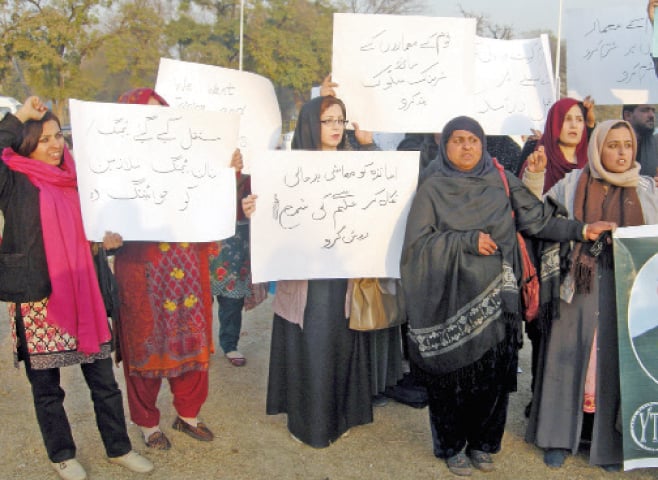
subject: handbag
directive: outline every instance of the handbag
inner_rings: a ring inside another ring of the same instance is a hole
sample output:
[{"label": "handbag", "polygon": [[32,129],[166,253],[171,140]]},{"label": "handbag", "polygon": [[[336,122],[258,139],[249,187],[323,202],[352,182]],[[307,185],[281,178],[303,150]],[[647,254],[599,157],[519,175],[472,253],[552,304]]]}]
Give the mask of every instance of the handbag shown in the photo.
[{"label": "handbag", "polygon": [[118,366],[122,359],[120,344],[121,327],[119,311],[120,302],[116,278],[110,267],[106,250],[99,244],[94,244],[92,248],[93,259],[100,291],[102,296],[107,315],[111,320],[112,349],[115,353],[115,362]]},{"label": "handbag", "polygon": [[384,289],[380,281],[375,278],[361,278],[354,280],[353,285],[349,325],[349,329],[360,331],[368,331],[388,328],[402,324],[406,319],[401,290],[397,280],[395,293],[391,293]]},{"label": "handbag", "polygon": [[[537,316],[539,312],[540,287],[539,280],[536,269],[528,252],[525,240],[519,232],[516,232],[518,246],[521,259],[522,274],[521,277],[520,291],[522,300],[524,318],[528,322],[532,322]],[[501,164],[494,158],[494,164],[498,170],[504,185],[508,199],[510,196],[510,191],[508,181]],[[512,209],[512,215],[514,218],[514,212]]]},{"label": "handbag", "polygon": [[119,305],[118,292],[118,285],[109,265],[106,250],[101,246],[93,249],[93,258],[100,290],[108,317],[114,316]]}]

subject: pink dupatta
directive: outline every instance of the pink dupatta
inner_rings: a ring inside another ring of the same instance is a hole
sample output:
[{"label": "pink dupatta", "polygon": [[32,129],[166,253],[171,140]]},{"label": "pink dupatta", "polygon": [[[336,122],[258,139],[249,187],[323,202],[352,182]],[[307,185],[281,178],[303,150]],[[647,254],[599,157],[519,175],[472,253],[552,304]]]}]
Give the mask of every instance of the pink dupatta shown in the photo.
[{"label": "pink dupatta", "polygon": [[109,341],[111,337],[106,313],[93,263],[89,243],[86,238],[82,223],[80,202],[77,190],[77,178],[73,158],[65,146],[62,165],[54,166],[21,156],[8,147],[3,150],[2,159],[11,170],[25,174],[33,185],[39,189],[40,212],[45,251],[52,290],[47,307],[47,321],[75,337],[81,354],[99,353],[101,344]]}]

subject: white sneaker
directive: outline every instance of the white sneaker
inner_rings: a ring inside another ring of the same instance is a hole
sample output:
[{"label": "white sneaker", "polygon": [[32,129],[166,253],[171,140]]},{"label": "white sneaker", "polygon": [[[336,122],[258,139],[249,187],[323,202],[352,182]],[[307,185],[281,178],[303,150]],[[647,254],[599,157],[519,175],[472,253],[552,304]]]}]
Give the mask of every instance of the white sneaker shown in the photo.
[{"label": "white sneaker", "polygon": [[113,457],[109,458],[109,462],[122,466],[136,473],[146,473],[152,471],[154,467],[152,462],[135,451],[133,450],[124,455],[117,457]]},{"label": "white sneaker", "polygon": [[53,468],[63,480],[86,480],[87,476],[85,471],[81,464],[74,458],[61,462],[50,462]]}]

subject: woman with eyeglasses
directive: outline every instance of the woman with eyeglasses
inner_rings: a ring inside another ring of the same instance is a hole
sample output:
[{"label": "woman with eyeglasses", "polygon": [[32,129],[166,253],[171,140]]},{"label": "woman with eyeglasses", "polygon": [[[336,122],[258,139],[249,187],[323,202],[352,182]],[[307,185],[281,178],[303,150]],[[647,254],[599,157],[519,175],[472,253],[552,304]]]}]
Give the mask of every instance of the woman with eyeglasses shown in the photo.
[{"label": "woman with eyeglasses", "polygon": [[[274,315],[272,334],[266,412],[271,415],[285,413],[292,438],[316,448],[327,447],[354,426],[370,423],[373,419],[370,392],[367,335],[349,329],[346,312],[346,300],[348,296],[348,279],[324,279],[317,280],[279,281],[273,303]],[[342,101],[333,96],[322,96],[313,99],[302,106],[292,142],[292,149],[332,151],[350,149],[346,140],[346,108]],[[361,131],[355,123],[355,139],[365,149],[375,148],[371,133]],[[243,200],[244,213],[249,217],[255,212],[256,195],[251,195]]]}]

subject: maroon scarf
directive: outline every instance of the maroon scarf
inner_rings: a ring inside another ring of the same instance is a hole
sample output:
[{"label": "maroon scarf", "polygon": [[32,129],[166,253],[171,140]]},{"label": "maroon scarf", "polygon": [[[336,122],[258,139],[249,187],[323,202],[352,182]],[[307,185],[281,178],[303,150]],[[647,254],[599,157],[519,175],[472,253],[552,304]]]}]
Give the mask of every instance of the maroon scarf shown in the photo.
[{"label": "maroon scarf", "polygon": [[122,94],[118,99],[118,103],[129,104],[139,104],[146,105],[150,97],[154,97],[158,101],[164,106],[168,106],[168,103],[159,95],[152,89],[148,88],[135,88],[137,89],[130,90]]},{"label": "maroon scarf", "polygon": [[[587,153],[588,144],[586,128],[584,125],[582,138],[576,148],[576,164],[572,163],[567,160],[559,146],[559,137],[561,132],[565,117],[570,108],[580,103],[576,100],[571,98],[564,98],[557,101],[549,110],[544,131],[542,137],[538,142],[536,148],[540,146],[544,146],[547,161],[544,184],[544,189],[542,193],[546,193],[550,188],[572,170],[581,169],[586,165],[588,160]],[[527,161],[522,165],[520,177],[527,166]]]}]

